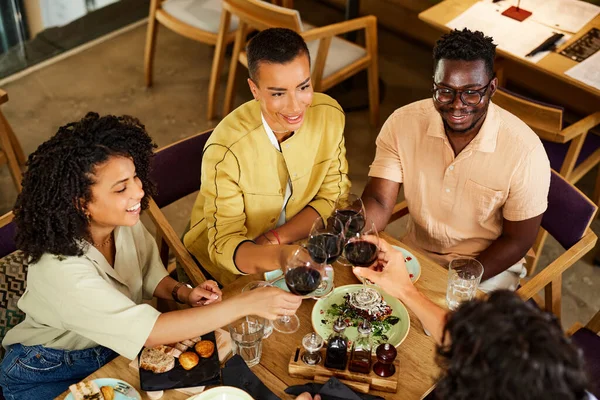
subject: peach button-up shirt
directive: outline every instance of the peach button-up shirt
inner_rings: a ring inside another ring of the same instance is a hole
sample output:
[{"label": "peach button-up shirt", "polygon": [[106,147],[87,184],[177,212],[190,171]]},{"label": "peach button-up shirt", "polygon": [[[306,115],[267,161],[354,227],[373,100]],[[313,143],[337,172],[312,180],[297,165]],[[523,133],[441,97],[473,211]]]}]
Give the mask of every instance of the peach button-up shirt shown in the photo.
[{"label": "peach button-up shirt", "polygon": [[512,221],[521,221],[540,215],[546,210],[550,178],[550,165],[542,143],[538,137],[527,125],[512,114],[490,102],[485,120],[477,136],[456,157],[445,133],[443,122],[432,101],[428,99],[410,104],[395,111],[386,121],[377,139],[377,149],[375,159],[370,168],[369,176],[386,179],[403,184],[410,214],[407,235],[403,240],[444,265],[457,256],[475,256],[487,248],[502,232],[503,218]]}]

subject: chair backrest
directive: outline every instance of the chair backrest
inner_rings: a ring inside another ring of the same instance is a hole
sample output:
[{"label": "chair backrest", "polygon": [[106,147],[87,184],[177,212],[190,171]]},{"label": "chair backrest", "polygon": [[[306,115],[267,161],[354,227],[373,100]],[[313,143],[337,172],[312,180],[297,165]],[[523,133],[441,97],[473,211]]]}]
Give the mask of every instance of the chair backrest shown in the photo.
[{"label": "chair backrest", "polygon": [[275,27],[287,28],[298,32],[302,32],[303,28],[299,12],[296,10],[273,4],[259,0],[223,0],[223,8],[237,17],[242,21],[251,27],[260,30]]},{"label": "chair backrest", "polygon": [[573,185],[568,182],[556,172],[552,170],[551,180],[548,198],[548,207],[543,216],[541,226],[561,244],[566,250],[575,244],[583,237],[594,218],[598,207],[588,198]]},{"label": "chair backrest", "polygon": [[153,158],[151,177],[157,186],[158,192],[154,199],[160,209],[179,199],[199,190],[201,181],[201,163],[204,147],[213,130],[209,130],[184,139],[158,150]]},{"label": "chair backrest", "polygon": [[492,99],[495,104],[515,115],[524,122],[543,138],[550,140],[558,133],[562,130],[564,109],[561,107],[541,102],[515,93],[503,88],[498,88]]},{"label": "chair backrest", "polygon": [[13,214],[14,213],[10,212],[0,217],[0,258],[1,258],[15,251],[16,250],[15,237],[15,225],[13,221]]}]

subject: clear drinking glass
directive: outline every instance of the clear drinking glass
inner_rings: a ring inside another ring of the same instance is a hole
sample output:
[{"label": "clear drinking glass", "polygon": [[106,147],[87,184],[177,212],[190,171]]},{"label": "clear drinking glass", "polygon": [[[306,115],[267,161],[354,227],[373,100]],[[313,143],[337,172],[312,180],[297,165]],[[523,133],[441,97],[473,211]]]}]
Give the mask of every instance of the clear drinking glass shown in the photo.
[{"label": "clear drinking glass", "polygon": [[[264,281],[252,281],[246,284],[242,290],[243,293],[247,291],[252,290],[263,287],[274,287],[271,283]],[[264,334],[263,338],[266,339],[272,334],[273,330],[273,326],[270,320],[264,319]]]},{"label": "clear drinking glass", "polygon": [[260,358],[262,353],[262,341],[264,334],[264,319],[257,316],[250,315],[236,321],[229,326],[229,331],[232,341],[232,348],[233,354],[239,354],[244,360],[249,367],[256,365],[260,362]]},{"label": "clear drinking glass", "polygon": [[479,261],[474,258],[466,257],[461,257],[452,260],[449,264],[447,292],[446,297],[446,301],[447,305],[450,310],[455,310],[462,302],[470,300],[474,298],[484,270],[483,266]]}]

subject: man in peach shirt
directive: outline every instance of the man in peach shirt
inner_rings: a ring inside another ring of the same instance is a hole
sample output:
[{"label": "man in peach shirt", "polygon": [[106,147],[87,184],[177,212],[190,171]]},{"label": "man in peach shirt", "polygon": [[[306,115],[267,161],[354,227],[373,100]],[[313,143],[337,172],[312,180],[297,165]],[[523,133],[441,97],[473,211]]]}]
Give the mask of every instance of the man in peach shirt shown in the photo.
[{"label": "man in peach shirt", "polygon": [[501,288],[515,290],[526,271],[523,258],[535,240],[547,202],[550,179],[549,161],[539,138],[523,121],[490,102],[498,84],[493,71],[495,48],[492,38],[465,29],[444,35],[437,43],[434,52],[433,98],[410,104],[395,111],[384,124],[377,140],[377,152],[369,173],[370,178],[362,196],[369,217],[381,231],[388,222],[402,183],[410,214],[407,236],[403,240],[446,267],[453,258],[472,255],[485,266],[480,289],[487,291]]}]

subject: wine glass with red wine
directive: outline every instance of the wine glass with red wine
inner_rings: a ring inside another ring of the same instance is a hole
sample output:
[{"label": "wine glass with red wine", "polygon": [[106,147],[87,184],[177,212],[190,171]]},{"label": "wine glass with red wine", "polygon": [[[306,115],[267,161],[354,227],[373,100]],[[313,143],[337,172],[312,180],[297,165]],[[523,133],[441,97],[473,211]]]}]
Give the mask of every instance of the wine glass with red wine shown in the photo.
[{"label": "wine glass with red wine", "polygon": [[[379,251],[379,238],[377,230],[373,222],[365,226],[360,232],[355,233],[348,240],[344,248],[344,254],[349,263],[356,267],[369,267],[377,262]],[[375,290],[366,286],[366,279],[363,279],[363,287],[357,292],[351,294],[350,300],[351,304],[360,309],[369,309],[380,301],[381,295]],[[366,236],[371,237],[366,241]]]},{"label": "wine glass with red wine", "polygon": [[316,254],[312,257],[317,257],[315,261],[327,264],[332,264],[339,258],[343,251],[344,233],[344,223],[337,217],[333,215],[326,219],[319,217],[314,222],[309,235],[308,243],[316,246],[324,251],[324,254]]},{"label": "wine glass with red wine", "polygon": [[[300,246],[289,256],[283,269],[285,282],[290,292],[304,298],[310,298],[312,292],[318,289],[325,275],[325,264],[323,263],[327,258],[327,253],[321,247],[308,243],[304,246]],[[273,323],[273,328],[279,332],[286,333],[293,333],[297,331],[300,325],[298,317],[295,314],[290,316],[285,315],[276,319]]]},{"label": "wine glass with red wine", "polygon": [[335,202],[333,215],[340,220],[345,228],[345,232],[344,233],[346,238],[350,238],[355,234],[363,230],[366,220],[366,215],[364,205],[361,198],[355,194],[348,193],[337,198],[336,203]]}]

